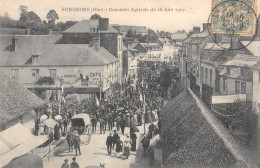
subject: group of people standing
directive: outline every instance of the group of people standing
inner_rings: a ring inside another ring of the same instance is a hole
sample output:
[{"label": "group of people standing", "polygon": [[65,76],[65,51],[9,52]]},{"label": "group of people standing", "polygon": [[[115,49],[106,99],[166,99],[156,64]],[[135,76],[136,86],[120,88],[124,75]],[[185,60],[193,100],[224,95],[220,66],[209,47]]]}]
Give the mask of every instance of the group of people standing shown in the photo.
[{"label": "group of people standing", "polygon": [[134,132],[131,136],[131,139],[127,134],[126,137],[122,136],[121,139],[117,132],[118,131],[114,130],[114,134],[110,133],[109,134],[106,140],[107,149],[108,155],[111,155],[112,151],[112,149],[115,149],[117,157],[124,156],[125,156],[127,160],[130,155],[130,150],[132,151],[136,151],[136,141],[137,137],[135,133]]}]

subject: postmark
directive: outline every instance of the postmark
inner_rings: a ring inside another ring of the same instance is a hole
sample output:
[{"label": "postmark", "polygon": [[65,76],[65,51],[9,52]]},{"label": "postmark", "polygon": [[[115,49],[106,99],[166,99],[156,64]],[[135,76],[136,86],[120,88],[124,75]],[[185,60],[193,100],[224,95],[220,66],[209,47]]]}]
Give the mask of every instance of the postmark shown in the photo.
[{"label": "postmark", "polygon": [[241,1],[235,0],[213,0],[212,3],[211,19],[210,20],[211,24],[211,28],[210,33],[213,34],[217,33],[218,34],[227,34],[243,36],[254,36],[256,32],[257,20],[257,15],[256,17],[257,9],[257,0],[245,0]]}]

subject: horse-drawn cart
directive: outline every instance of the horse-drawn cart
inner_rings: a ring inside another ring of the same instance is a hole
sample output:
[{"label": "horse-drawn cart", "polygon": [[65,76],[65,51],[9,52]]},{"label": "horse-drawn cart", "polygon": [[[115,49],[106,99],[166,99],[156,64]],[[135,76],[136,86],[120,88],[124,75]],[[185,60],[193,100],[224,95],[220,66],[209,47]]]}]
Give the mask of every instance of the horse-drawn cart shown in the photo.
[{"label": "horse-drawn cart", "polygon": [[82,142],[86,141],[87,145],[89,143],[91,138],[92,132],[92,130],[91,119],[89,115],[84,113],[80,113],[82,114],[77,114],[72,117],[71,120],[72,130],[73,132],[77,132],[80,137],[82,140]]}]

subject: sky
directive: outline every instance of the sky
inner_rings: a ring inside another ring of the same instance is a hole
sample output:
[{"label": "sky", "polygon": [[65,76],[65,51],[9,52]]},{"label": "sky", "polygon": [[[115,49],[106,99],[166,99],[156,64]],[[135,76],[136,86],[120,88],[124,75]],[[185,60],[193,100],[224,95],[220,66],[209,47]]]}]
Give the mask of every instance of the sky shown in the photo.
[{"label": "sky", "polygon": [[[193,26],[198,26],[202,27],[202,23],[207,23],[211,8],[211,0],[0,0],[0,13],[2,16],[6,12],[8,12],[9,16],[14,19],[19,19],[19,6],[22,5],[28,6],[28,11],[33,11],[40,16],[41,20],[47,20],[46,16],[49,10],[55,9],[59,16],[59,21],[63,21],[62,22],[71,20],[76,21],[85,20],[89,19],[92,14],[96,13],[105,18],[109,18],[109,24],[132,25],[145,26],[154,30],[163,30],[171,32],[175,32],[183,29],[187,31],[191,30]],[[148,11],[133,12],[131,8],[146,8]],[[89,11],[68,11],[68,8],[81,8],[81,10],[85,10],[89,9]],[[114,11],[120,8],[128,9],[130,11]],[[91,11],[92,8],[96,8],[101,9],[98,11]],[[171,8],[173,11],[165,11],[164,8]],[[150,11],[153,7],[155,11]],[[158,10],[162,8],[162,11]],[[180,11],[176,11],[177,8]]]}]

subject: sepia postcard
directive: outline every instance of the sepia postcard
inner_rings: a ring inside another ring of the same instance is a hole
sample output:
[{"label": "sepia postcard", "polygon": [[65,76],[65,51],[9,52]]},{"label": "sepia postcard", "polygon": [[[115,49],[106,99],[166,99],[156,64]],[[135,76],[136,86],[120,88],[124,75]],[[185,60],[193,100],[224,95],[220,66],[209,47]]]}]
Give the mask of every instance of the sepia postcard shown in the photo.
[{"label": "sepia postcard", "polygon": [[259,0],[81,0],[0,0],[0,167],[9,168],[155,168],[260,168],[260,37]]}]

